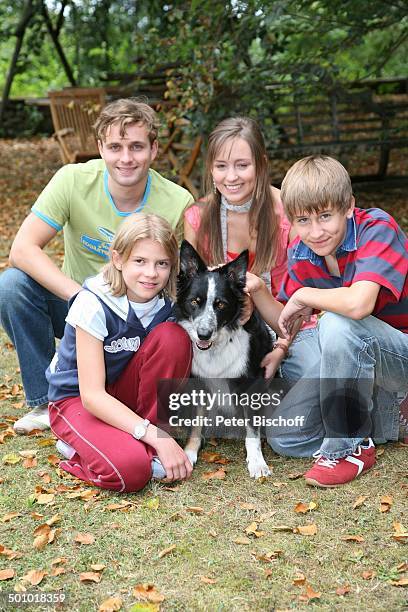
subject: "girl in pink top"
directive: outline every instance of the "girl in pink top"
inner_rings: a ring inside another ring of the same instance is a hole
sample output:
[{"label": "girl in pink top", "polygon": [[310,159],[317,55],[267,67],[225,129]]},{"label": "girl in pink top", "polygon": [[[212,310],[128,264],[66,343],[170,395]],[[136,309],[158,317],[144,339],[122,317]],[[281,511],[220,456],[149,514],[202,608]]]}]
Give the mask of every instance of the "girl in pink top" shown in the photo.
[{"label": "girl in pink top", "polygon": [[[206,196],[186,210],[184,218],[185,237],[198,251],[208,265],[218,265],[234,258],[246,248],[250,254],[250,270],[263,278],[276,298],[287,267],[287,244],[294,236],[289,222],[284,213],[279,190],[270,185],[268,158],[262,133],[256,121],[246,117],[236,117],[223,120],[209,136],[206,160],[204,181]],[[273,376],[282,359],[288,355],[288,341],[280,339],[272,352],[263,360],[267,377]],[[287,378],[298,378],[302,373],[296,365],[296,372],[290,372]],[[315,326],[314,320],[308,327]]]}]

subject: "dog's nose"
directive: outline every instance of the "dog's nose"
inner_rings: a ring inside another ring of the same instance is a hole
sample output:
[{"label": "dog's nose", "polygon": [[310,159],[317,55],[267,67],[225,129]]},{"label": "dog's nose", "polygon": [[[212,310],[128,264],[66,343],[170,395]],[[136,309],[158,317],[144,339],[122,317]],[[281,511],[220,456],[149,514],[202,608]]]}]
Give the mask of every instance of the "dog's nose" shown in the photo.
[{"label": "dog's nose", "polygon": [[197,334],[199,339],[202,340],[209,340],[212,334],[212,331],[210,330],[197,330]]}]

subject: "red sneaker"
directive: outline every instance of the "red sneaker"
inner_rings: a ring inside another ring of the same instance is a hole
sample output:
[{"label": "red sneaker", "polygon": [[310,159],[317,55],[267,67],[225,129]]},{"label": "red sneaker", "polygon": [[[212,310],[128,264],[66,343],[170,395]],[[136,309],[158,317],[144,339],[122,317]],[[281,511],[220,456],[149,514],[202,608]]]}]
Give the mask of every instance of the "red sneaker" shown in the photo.
[{"label": "red sneaker", "polygon": [[320,455],[317,458],[313,467],[303,475],[307,484],[320,487],[332,487],[341,485],[351,481],[374,465],[376,460],[375,451],[375,447],[371,439],[367,442],[367,446],[359,446],[354,453],[346,457],[335,460],[327,459]]}]

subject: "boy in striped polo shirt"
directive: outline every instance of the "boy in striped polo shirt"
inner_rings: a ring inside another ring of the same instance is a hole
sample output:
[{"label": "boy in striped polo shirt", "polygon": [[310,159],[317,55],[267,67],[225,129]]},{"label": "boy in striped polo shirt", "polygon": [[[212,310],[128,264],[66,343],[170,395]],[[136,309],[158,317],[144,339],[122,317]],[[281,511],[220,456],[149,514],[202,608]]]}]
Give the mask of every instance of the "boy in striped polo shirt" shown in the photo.
[{"label": "boy in striped polo shirt", "polygon": [[[375,464],[375,449],[371,437],[381,423],[382,439],[396,439],[398,430],[398,410],[393,402],[386,408],[390,393],[408,391],[408,239],[394,219],[381,209],[356,209],[349,174],[337,160],[324,156],[309,156],[293,164],[283,181],[281,195],[286,214],[298,234],[288,249],[288,272],[283,281],[280,297],[286,303],[278,320],[283,336],[289,338],[293,327],[300,317],[308,317],[314,311],[323,311],[318,330],[319,356],[309,378],[320,378],[312,384],[300,380],[283,400],[280,409],[285,416],[304,414],[304,425],[298,431],[275,436],[267,433],[270,444],[278,453],[295,456],[315,455],[316,461],[305,477],[307,484],[323,487],[340,485],[353,479]],[[247,284],[256,306],[267,321],[269,297],[262,284],[250,276]],[[378,411],[373,411],[373,396],[378,393]]]}]

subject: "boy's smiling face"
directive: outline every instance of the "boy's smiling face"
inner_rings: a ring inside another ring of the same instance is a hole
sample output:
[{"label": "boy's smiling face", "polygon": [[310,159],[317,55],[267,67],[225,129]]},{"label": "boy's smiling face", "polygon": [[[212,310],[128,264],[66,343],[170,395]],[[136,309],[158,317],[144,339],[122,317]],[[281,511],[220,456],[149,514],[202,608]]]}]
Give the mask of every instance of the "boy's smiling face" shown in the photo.
[{"label": "boy's smiling face", "polygon": [[349,208],[344,212],[335,209],[329,204],[323,209],[316,212],[304,212],[294,215],[292,222],[293,226],[303,243],[319,256],[324,257],[331,255],[335,256],[337,248],[341,245],[345,237],[347,228],[347,220],[353,216],[354,206],[354,198],[352,198]]}]

